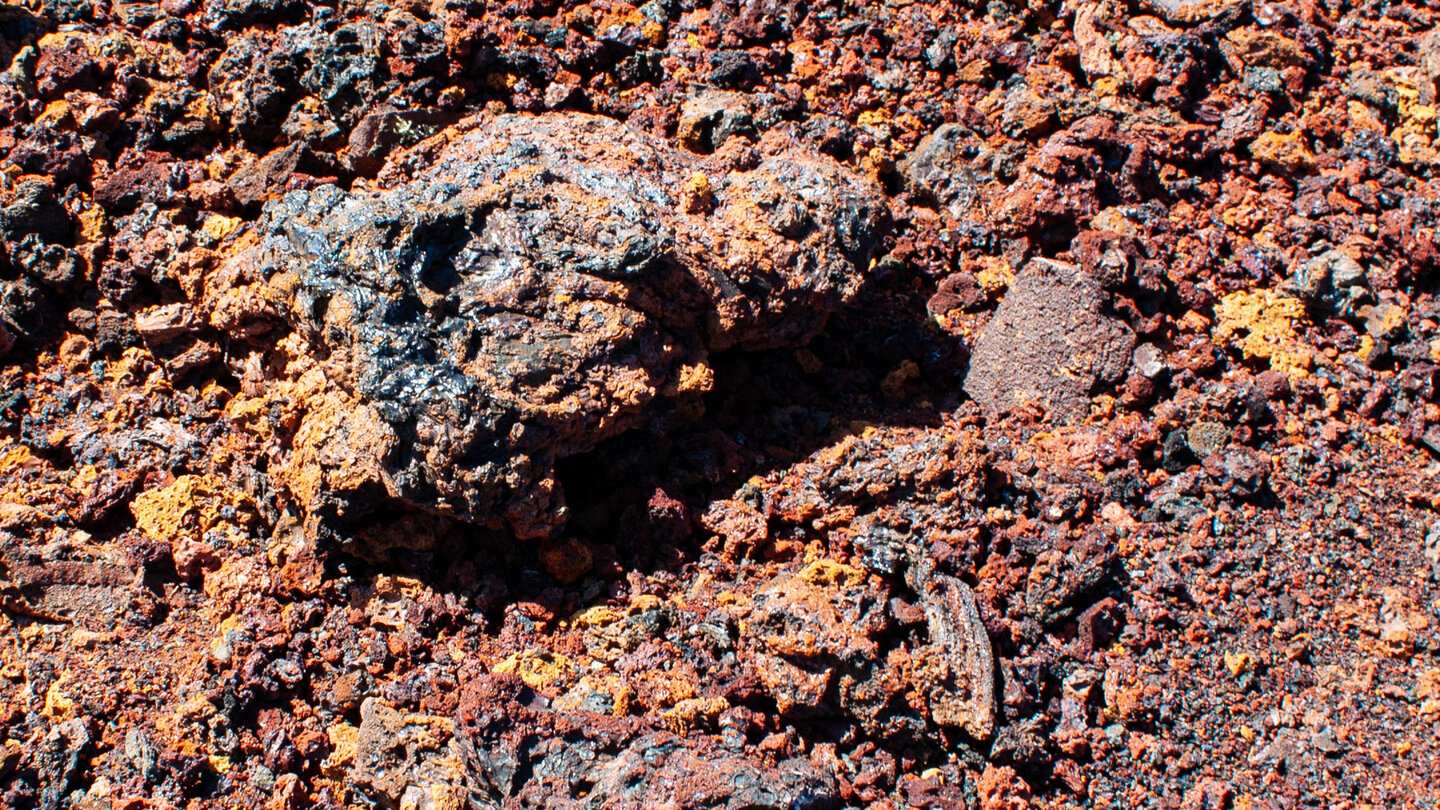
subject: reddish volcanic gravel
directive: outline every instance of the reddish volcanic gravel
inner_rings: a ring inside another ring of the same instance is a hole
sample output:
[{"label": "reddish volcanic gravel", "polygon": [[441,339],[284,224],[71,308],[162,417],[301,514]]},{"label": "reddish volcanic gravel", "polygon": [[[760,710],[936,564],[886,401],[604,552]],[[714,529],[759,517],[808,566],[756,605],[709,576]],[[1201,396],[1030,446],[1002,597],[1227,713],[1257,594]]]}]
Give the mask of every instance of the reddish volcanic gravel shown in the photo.
[{"label": "reddish volcanic gravel", "polygon": [[1249,810],[1433,807],[1440,803],[1440,154],[1440,12],[1424,4],[1184,0],[802,3],[785,0],[363,3],[352,0],[22,0],[0,6],[0,804],[24,810],[619,808],[912,808],[1143,807]]}]

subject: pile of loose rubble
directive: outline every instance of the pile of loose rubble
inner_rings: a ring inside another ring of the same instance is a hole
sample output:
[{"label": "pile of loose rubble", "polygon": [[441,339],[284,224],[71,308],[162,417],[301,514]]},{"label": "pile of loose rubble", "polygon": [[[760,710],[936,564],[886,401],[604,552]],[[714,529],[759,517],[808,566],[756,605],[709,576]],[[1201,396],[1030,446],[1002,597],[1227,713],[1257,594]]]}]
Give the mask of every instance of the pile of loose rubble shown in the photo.
[{"label": "pile of loose rubble", "polygon": [[0,8],[0,807],[22,808],[737,808],[1140,806],[1243,809],[1433,804],[1440,761],[1440,295],[1437,11],[1423,4],[1192,0],[797,3],[786,0],[359,3],[352,0],[27,0]]}]

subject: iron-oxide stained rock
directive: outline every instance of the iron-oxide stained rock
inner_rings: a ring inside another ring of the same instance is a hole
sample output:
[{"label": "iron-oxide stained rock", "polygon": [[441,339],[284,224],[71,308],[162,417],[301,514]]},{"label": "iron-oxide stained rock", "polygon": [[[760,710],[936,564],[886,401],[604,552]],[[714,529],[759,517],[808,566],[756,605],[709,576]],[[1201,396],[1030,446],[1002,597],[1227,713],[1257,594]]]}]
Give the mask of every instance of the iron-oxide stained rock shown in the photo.
[{"label": "iron-oxide stained rock", "polygon": [[982,184],[988,178],[978,177],[966,152],[980,140],[962,124],[946,124],[927,136],[900,166],[908,188],[918,198],[945,207],[956,220],[964,219],[983,205]]},{"label": "iron-oxide stained rock", "polygon": [[437,807],[458,806],[462,779],[459,746],[448,737],[453,725],[449,718],[407,713],[391,707],[374,698],[367,698],[360,705],[361,724],[355,734],[348,779],[369,802],[382,807],[401,807],[420,799],[425,805]]},{"label": "iron-oxide stained rock", "polygon": [[394,158],[373,189],[314,188],[274,199],[219,272],[209,298],[213,322],[234,334],[256,334],[255,321],[286,319],[323,356],[327,377],[343,390],[311,410],[296,435],[290,461],[279,475],[313,515],[340,515],[381,494],[528,537],[547,536],[563,521],[564,506],[551,475],[554,460],[641,424],[659,425],[676,407],[691,407],[711,383],[707,354],[732,347],[759,348],[802,343],[822,327],[828,314],[857,290],[888,220],[880,188],[778,135],[704,159],[609,119],[577,114],[487,116],[464,122]]},{"label": "iron-oxide stained rock", "polygon": [[930,643],[916,652],[917,678],[928,697],[932,718],[938,725],[959,728],[978,740],[988,740],[994,732],[996,707],[995,661],[992,647],[971,589],[959,578],[934,572],[934,560],[922,555],[908,571],[911,586],[919,593],[926,617]]},{"label": "iron-oxide stained rock", "polygon": [[1249,4],[1244,0],[1143,0],[1141,6],[1158,14],[1166,20],[1172,23],[1187,25],[1197,24],[1218,17],[1223,14],[1240,10]]},{"label": "iron-oxide stained rock", "polygon": [[1070,265],[1037,259],[1021,271],[975,345],[963,388],[987,411],[998,412],[1032,401],[1042,402],[1057,421],[1074,422],[1087,415],[1091,396],[1098,385],[1117,381],[1129,367],[1136,338],[1131,328],[1107,313],[1108,297],[1098,280]]},{"label": "iron-oxide stained rock", "polygon": [[526,808],[724,808],[728,810],[816,810],[840,805],[835,777],[807,759],[795,757],[772,764],[748,751],[735,751],[704,735],[683,736],[647,725],[643,720],[584,711],[554,711],[516,676],[487,674],[470,680],[464,687],[456,717],[456,733],[474,806]]}]

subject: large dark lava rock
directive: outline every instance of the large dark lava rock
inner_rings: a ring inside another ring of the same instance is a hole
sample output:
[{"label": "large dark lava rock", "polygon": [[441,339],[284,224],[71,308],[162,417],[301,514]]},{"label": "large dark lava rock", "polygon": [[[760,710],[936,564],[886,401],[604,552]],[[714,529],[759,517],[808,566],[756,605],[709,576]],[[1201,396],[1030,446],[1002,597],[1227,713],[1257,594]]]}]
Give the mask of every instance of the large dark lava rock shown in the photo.
[{"label": "large dark lava rock", "polygon": [[279,476],[315,516],[351,514],[381,492],[415,504],[531,537],[548,535],[563,519],[563,504],[552,478],[553,460],[696,403],[711,381],[708,353],[733,347],[758,348],[804,343],[859,286],[887,223],[885,196],[876,185],[778,135],[749,146],[736,139],[704,159],[609,119],[579,114],[485,116],[450,129],[391,160],[374,189],[344,190],[334,186],[292,192],[267,204],[259,222],[237,242],[209,296],[213,322],[237,335],[259,335],[268,316],[303,334],[344,399],[309,409]]}]

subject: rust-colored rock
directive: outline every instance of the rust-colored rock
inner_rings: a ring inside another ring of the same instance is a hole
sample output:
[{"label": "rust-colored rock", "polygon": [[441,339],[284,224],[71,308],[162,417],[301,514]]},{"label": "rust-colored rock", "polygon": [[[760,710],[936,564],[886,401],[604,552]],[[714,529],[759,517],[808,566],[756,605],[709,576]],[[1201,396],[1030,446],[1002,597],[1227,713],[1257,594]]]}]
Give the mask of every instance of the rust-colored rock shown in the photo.
[{"label": "rust-colored rock", "polygon": [[[803,342],[824,324],[826,315],[858,290],[885,224],[885,201],[874,186],[780,136],[706,161],[607,119],[577,114],[478,118],[393,159],[377,190],[345,192],[332,186],[291,193],[271,203],[254,230],[240,236],[209,297],[217,323],[246,335],[253,328],[233,315],[237,295],[263,282],[261,315],[280,314],[325,357],[325,375],[355,401],[336,410],[316,404],[303,418],[292,447],[296,480],[324,482],[295,492],[309,512],[336,516],[381,493],[530,537],[550,534],[564,520],[564,503],[551,474],[554,460],[646,423],[654,424],[709,388],[708,353],[734,347],[755,349]],[[702,173],[708,180],[705,207],[682,204],[686,186]],[[369,471],[359,478],[335,474],[340,466]]]},{"label": "rust-colored rock", "polygon": [[[303,3],[296,0],[29,1],[0,6],[0,808],[205,808],[716,807],[1001,809],[1088,806],[1262,808],[1435,805],[1439,722],[1440,440],[1439,8],[1410,0],[1365,5],[1200,0],[614,3],[579,2]],[[878,220],[843,202],[891,209],[894,227],[876,241]]]},{"label": "rust-colored rock", "polygon": [[1117,381],[1129,367],[1135,338],[1130,328],[1107,312],[1107,297],[1099,281],[1073,266],[1037,260],[1022,270],[976,344],[964,389],[988,410],[999,412],[1037,401],[1061,421],[1075,421],[1087,415],[1091,395],[1098,392],[1098,386]]},{"label": "rust-colored rock", "polygon": [[546,709],[516,676],[484,676],[467,685],[458,714],[457,733],[467,768],[467,784],[481,802],[494,805],[542,808],[578,803],[583,806],[704,808],[709,807],[773,809],[825,806],[834,802],[838,791],[833,777],[805,759],[793,758],[774,763],[726,750],[710,741],[692,740],[627,719],[580,712],[557,712]]}]

